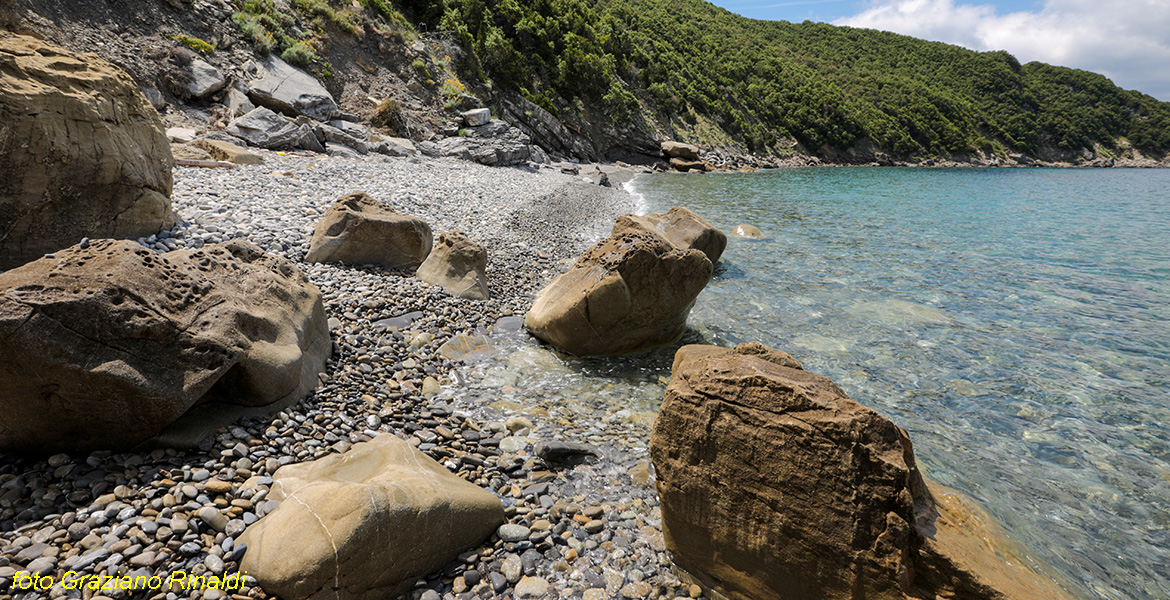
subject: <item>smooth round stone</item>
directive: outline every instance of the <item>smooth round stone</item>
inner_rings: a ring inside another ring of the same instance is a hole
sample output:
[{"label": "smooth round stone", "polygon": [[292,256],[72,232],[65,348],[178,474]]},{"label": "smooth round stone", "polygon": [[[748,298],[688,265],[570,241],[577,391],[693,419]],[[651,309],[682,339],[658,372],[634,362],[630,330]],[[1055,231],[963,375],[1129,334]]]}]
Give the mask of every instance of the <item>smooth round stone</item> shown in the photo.
[{"label": "smooth round stone", "polygon": [[508,523],[500,526],[497,531],[499,537],[506,542],[518,542],[527,539],[530,534],[530,529],[522,525],[512,524]]},{"label": "smooth round stone", "polygon": [[601,532],[605,527],[604,521],[596,519],[587,522],[584,526],[584,530],[589,533],[594,534]]},{"label": "smooth round stone", "polygon": [[211,573],[218,575],[222,573],[224,569],[224,564],[222,559],[214,555],[208,555],[204,562],[204,564]]},{"label": "smooth round stone", "polygon": [[520,557],[516,555],[510,555],[502,562],[500,571],[509,583],[515,583],[519,581],[523,572],[523,566]]},{"label": "smooth round stone", "polygon": [[210,527],[216,531],[224,531],[228,523],[227,517],[214,507],[210,506],[206,506],[199,509],[197,516]]},{"label": "smooth round stone", "polygon": [[511,453],[518,452],[526,448],[527,442],[524,438],[513,436],[509,436],[500,440],[499,445],[499,449],[504,452]]},{"label": "smooth round stone", "polygon": [[548,592],[550,585],[548,581],[543,578],[537,577],[524,577],[515,585],[516,598],[541,598]]}]

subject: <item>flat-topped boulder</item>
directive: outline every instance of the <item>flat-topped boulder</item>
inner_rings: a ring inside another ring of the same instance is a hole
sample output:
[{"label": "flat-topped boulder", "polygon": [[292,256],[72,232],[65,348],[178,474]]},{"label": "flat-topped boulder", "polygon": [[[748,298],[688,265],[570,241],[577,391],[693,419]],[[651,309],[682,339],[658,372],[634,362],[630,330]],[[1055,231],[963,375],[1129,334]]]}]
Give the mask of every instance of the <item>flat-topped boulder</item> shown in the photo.
[{"label": "flat-topped boulder", "polygon": [[168,140],[157,112],[126,72],[94,55],[74,53],[33,38],[0,31],[0,270],[12,268],[86,238],[148,236],[175,225],[171,202],[173,162]]},{"label": "flat-topped boulder", "polygon": [[682,249],[696,249],[702,251],[712,263],[717,263],[726,248],[727,236],[705,218],[685,207],[674,207],[665,213],[651,213],[641,216],[629,215],[621,216],[612,231],[617,232],[629,228],[642,228],[647,231],[656,233],[664,237],[675,246]]},{"label": "flat-topped boulder", "polygon": [[690,161],[696,161],[700,160],[699,151],[698,147],[693,145],[674,141],[663,141],[661,144],[661,149],[664,155],[668,158],[675,158]]},{"label": "flat-topped boulder", "polygon": [[433,245],[433,235],[430,226],[420,219],[398,213],[388,206],[359,191],[342,196],[326,213],[316,226],[305,258],[306,262],[341,262],[353,264],[372,264],[393,268],[420,266],[430,253]]},{"label": "flat-topped boulder", "polygon": [[486,300],[490,297],[486,276],[487,252],[482,246],[473,242],[462,231],[452,231],[441,234],[438,241],[417,271],[417,276],[428,283],[441,286],[449,293],[458,297],[471,299]]},{"label": "flat-topped boulder", "polygon": [[983,512],[951,491],[934,493],[920,473],[906,432],[879,414],[849,398],[827,378],[806,372],[794,357],[753,342],[733,349],[695,345],[685,346],[676,353],[671,380],[652,432],[650,452],[656,471],[666,545],[679,567],[728,598],[757,600],[961,598],[971,600],[1064,600],[1070,596],[1049,578],[1030,569],[1025,555]]},{"label": "flat-topped boulder", "polygon": [[319,121],[328,121],[341,113],[331,93],[311,75],[302,70],[288,64],[276,56],[270,55],[254,65],[254,79],[248,82],[250,87],[248,95],[251,101],[258,105],[289,115],[303,115]]},{"label": "flat-topped boulder", "polygon": [[710,279],[714,266],[701,250],[676,247],[664,236],[629,216],[620,217],[611,235],[586,252],[569,271],[561,275],[539,293],[525,319],[525,326],[535,336],[569,353],[580,356],[611,355],[639,351],[670,342],[681,336],[694,301]]},{"label": "flat-topped boulder", "polygon": [[0,448],[37,451],[127,448],[161,433],[160,444],[194,445],[205,434],[239,416],[269,412],[300,400],[316,386],[332,347],[320,292],[291,261],[265,253],[251,243],[235,241],[160,255],[132,241],[101,240],[63,250],[0,275],[0,403]]},{"label": "flat-topped boulder", "polygon": [[245,531],[236,543],[248,545],[240,566],[267,591],[286,598],[331,600],[337,598],[363,599],[393,598],[410,590],[416,582],[488,537],[504,520],[503,504],[492,494],[456,476],[434,460],[393,435],[383,434],[368,442],[357,444],[343,454],[334,454],[315,461],[282,467],[276,473],[268,497],[281,505]]}]

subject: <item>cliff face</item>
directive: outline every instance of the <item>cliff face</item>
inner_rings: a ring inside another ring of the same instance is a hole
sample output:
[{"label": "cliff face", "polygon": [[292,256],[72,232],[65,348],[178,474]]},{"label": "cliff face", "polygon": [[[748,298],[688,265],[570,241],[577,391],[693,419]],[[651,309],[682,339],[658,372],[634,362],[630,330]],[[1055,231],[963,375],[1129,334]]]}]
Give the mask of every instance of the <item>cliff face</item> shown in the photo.
[{"label": "cliff face", "polygon": [[[1170,150],[1170,104],[1118,88],[1100,75],[1034,63],[1022,65],[1005,52],[982,53],[887,33],[819,24],[751,21],[697,0],[683,0],[668,7],[646,0],[567,0],[563,3],[450,0],[393,3],[387,0],[95,0],[81,4],[64,0],[0,0],[0,27],[30,33],[73,50],[95,52],[126,70],[164,111],[167,124],[200,124],[219,129],[229,120],[233,83],[244,80],[246,64],[271,53],[314,74],[349,117],[368,121],[386,134],[433,142],[459,134],[459,111],[485,106],[525,133],[552,158],[657,163],[660,140],[676,139],[699,145],[712,165],[725,167],[815,163],[894,164],[931,162],[1006,165],[1044,162],[1104,166],[1163,166]],[[222,92],[193,97],[192,58],[218,69],[227,79]]]}]

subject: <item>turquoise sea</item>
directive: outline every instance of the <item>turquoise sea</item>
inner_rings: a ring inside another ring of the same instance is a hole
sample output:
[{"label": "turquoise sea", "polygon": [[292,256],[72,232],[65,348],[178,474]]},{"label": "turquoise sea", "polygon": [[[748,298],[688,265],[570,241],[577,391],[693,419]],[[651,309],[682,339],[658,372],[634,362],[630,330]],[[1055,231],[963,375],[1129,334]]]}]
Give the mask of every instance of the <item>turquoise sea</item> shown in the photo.
[{"label": "turquoise sea", "polygon": [[829,376],[854,398],[882,412],[910,432],[919,462],[929,477],[974,497],[1061,579],[1086,598],[1170,599],[1170,170],[810,168],[738,174],[644,176],[628,184],[652,212],[679,205],[697,210],[726,232],[741,223],[757,225],[767,235],[763,240],[732,239],[714,278],[697,302],[689,323],[700,338],[726,345],[758,340],[799,357],[807,369]]}]

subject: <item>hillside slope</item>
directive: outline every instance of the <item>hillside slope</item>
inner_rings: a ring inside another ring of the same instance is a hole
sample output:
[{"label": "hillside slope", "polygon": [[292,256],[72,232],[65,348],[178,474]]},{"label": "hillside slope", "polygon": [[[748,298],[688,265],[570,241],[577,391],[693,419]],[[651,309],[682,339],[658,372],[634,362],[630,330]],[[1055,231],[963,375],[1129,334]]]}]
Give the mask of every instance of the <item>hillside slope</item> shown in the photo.
[{"label": "hillside slope", "polygon": [[1007,52],[978,52],[890,33],[813,23],[768,22],[745,19],[702,0],[96,0],[82,4],[61,0],[0,0],[0,26],[33,33],[72,49],[96,51],[128,70],[143,88],[161,92],[175,121],[204,119],[214,129],[224,113],[218,98],[197,101],[185,96],[174,48],[188,46],[235,79],[249,59],[272,53],[315,74],[350,114],[366,119],[390,133],[427,141],[459,134],[458,111],[486,104],[555,157],[654,162],[661,139],[678,139],[701,145],[715,163],[766,165],[807,156],[834,162],[891,164],[897,161],[953,160],[981,164],[1015,164],[1035,159],[1080,164],[1149,164],[1170,159],[1170,103],[1117,87],[1102,75],[1038,63],[1021,64]]}]

